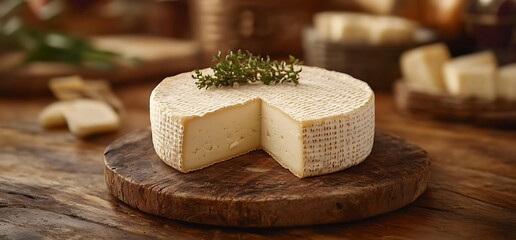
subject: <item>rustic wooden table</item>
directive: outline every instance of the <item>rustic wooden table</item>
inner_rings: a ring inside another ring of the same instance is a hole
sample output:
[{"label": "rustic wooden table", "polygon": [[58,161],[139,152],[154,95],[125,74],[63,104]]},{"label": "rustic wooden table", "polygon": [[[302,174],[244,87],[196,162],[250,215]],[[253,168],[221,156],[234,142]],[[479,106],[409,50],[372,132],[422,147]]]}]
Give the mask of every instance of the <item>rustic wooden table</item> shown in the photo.
[{"label": "rustic wooden table", "polygon": [[40,110],[53,100],[49,98],[29,99],[25,100],[0,98],[0,238],[15,239],[29,239],[47,237],[58,239],[81,238],[129,239],[137,238],[210,239],[343,239],[514,239],[516,235],[516,131],[490,129],[459,124],[409,118],[402,116],[395,112],[392,95],[377,93],[377,129],[401,136],[419,145],[428,151],[432,160],[432,176],[427,191],[412,204],[397,211],[357,222],[316,226],[269,229],[249,229],[227,228],[192,224],[169,220],[144,214],[125,205],[109,194],[105,184],[103,170],[103,150],[111,141],[134,130],[148,127],[148,97],[154,83],[122,88],[116,91],[126,105],[121,131],[115,133],[82,140],[77,139],[65,129],[46,131],[37,124],[37,116]]}]

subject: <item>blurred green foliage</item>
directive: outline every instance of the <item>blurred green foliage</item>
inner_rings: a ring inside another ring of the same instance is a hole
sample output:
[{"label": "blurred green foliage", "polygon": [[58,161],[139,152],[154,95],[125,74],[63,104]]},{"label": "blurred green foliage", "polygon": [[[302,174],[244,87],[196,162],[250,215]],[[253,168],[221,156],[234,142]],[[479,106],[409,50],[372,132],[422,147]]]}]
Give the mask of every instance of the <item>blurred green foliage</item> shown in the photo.
[{"label": "blurred green foliage", "polygon": [[[96,49],[89,41],[83,38],[63,33],[35,28],[26,24],[20,14],[23,9],[28,7],[26,0],[3,0],[0,4],[0,48],[5,48],[2,50],[15,49],[22,50],[26,53],[24,63],[40,61],[49,62],[62,62],[79,65],[83,65],[100,70],[109,70],[115,67],[114,61],[119,55],[113,52]],[[34,13],[41,21],[46,21],[55,17],[64,9],[62,0],[50,0],[40,9]]]}]

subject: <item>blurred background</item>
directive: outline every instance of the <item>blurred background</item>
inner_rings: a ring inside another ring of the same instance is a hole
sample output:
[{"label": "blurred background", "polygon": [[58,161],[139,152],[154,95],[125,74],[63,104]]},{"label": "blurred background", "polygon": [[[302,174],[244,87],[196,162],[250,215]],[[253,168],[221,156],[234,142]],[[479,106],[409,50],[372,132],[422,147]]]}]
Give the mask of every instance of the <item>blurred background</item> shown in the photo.
[{"label": "blurred background", "polygon": [[[516,2],[512,0],[302,0],[155,0],[151,1],[127,0],[1,0],[0,5],[0,95],[12,97],[31,97],[50,94],[48,83],[51,78],[78,75],[86,79],[104,79],[116,87],[139,82],[157,82],[167,76],[209,66],[213,55],[218,51],[244,49],[256,54],[269,55],[275,59],[287,59],[290,54],[298,57],[306,64],[343,72],[365,81],[376,91],[392,92],[396,81],[404,78],[399,59],[404,52],[434,43],[444,44],[452,58],[481,51],[489,51],[496,57],[496,67],[516,62]],[[516,91],[516,85],[506,85]]]}]

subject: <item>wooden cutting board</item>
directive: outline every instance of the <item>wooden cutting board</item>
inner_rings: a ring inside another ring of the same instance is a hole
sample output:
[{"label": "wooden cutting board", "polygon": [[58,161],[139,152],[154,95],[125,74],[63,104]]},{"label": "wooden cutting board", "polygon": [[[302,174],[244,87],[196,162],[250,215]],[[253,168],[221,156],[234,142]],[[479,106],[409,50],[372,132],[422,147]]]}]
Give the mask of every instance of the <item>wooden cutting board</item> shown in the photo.
[{"label": "wooden cutting board", "polygon": [[167,218],[197,223],[226,226],[251,227],[270,227],[321,224],[356,220],[392,211],[410,203],[423,193],[426,188],[430,175],[430,160],[424,150],[397,137],[377,132],[372,153],[363,163],[349,169],[332,174],[302,179],[298,178],[282,167],[266,153],[260,150],[187,174],[181,173],[163,163],[155,153],[151,140],[151,134],[149,128],[131,133],[117,140],[107,147],[105,154],[105,176],[107,185],[111,193],[123,202],[142,211]]}]

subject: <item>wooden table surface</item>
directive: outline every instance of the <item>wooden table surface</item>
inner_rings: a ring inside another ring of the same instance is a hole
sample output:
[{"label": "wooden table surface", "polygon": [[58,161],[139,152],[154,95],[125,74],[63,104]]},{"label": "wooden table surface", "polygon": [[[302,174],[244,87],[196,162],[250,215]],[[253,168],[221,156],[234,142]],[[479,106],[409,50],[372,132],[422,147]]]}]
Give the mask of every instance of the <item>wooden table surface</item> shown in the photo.
[{"label": "wooden table surface", "polygon": [[14,99],[0,98],[0,238],[15,239],[31,239],[45,237],[60,239],[79,238],[130,239],[153,238],[192,239],[374,239],[516,239],[516,131],[483,128],[455,123],[448,123],[404,117],[395,112],[392,95],[377,92],[376,109],[377,129],[403,137],[427,150],[432,160],[432,176],[427,191],[412,204],[397,211],[355,222],[328,225],[270,229],[250,229],[228,228],[192,224],[169,220],[144,214],[125,205],[109,194],[105,184],[103,170],[103,151],[108,144],[117,138],[134,130],[148,127],[148,96],[156,82],[126,87],[116,91],[126,105],[122,127],[119,132],[81,140],[77,139],[65,129],[45,131],[37,123],[37,116],[41,109],[53,100],[49,98],[25,99]]}]

